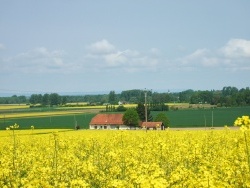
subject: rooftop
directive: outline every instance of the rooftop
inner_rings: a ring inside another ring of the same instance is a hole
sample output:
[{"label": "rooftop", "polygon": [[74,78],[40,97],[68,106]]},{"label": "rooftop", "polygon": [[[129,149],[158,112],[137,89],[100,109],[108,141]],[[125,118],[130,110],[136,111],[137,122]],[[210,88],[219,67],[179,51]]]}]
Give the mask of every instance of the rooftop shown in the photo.
[{"label": "rooftop", "polygon": [[123,120],[122,122],[123,114],[98,114],[94,117],[93,117],[90,123],[90,125],[123,125]]}]

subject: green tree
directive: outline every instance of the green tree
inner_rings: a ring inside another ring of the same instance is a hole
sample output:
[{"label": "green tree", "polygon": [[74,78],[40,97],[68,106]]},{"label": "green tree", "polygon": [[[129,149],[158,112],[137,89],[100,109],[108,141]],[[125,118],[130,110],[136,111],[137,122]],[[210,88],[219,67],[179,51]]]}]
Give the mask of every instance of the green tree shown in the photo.
[{"label": "green tree", "polygon": [[128,109],[122,105],[120,105],[115,109],[120,112],[121,111],[126,111]]},{"label": "green tree", "polygon": [[170,122],[165,113],[161,113],[157,114],[157,115],[154,120],[155,122],[159,122],[159,121],[163,122],[164,126],[165,127],[169,127],[170,123]]},{"label": "green tree", "polygon": [[57,93],[54,93],[50,94],[50,98],[49,96],[50,100],[50,104],[51,106],[55,105],[59,105],[61,102],[61,98]]},{"label": "green tree", "polygon": [[29,100],[31,104],[37,104],[39,100],[38,97],[38,95],[37,94],[33,94],[31,95]]},{"label": "green tree", "polygon": [[67,97],[65,96],[62,97],[62,103],[61,101],[62,105],[65,105],[67,102]]},{"label": "green tree", "polygon": [[[145,105],[142,103],[138,103],[137,108],[136,106],[136,110],[138,114],[141,121],[145,121],[146,120],[145,113]],[[151,122],[153,119],[153,118],[150,112],[151,112],[149,109],[149,105],[147,108],[147,121]]]},{"label": "green tree", "polygon": [[42,94],[38,94],[37,97],[37,103],[42,104],[42,96],[43,98]]},{"label": "green tree", "polygon": [[137,112],[134,108],[130,108],[132,109],[127,109],[124,114],[123,117],[123,123],[131,128],[131,127],[135,127],[139,126],[139,120],[140,120],[139,116]]},{"label": "green tree", "polygon": [[110,91],[109,96],[109,103],[111,104],[115,104],[116,97],[115,96],[115,91]]},{"label": "green tree", "polygon": [[136,106],[136,110],[138,114],[141,121],[145,121],[145,107],[143,103],[138,103],[137,108]]},{"label": "green tree", "polygon": [[190,102],[190,99],[194,92],[193,90],[189,89],[190,90],[186,90],[179,93],[179,98],[180,102]]},{"label": "green tree", "polygon": [[201,102],[201,100],[199,95],[196,91],[191,97],[190,99],[190,103],[193,104],[197,104]]},{"label": "green tree", "polygon": [[44,106],[49,105],[49,93],[48,95],[47,93],[43,95],[42,100],[42,105]]},{"label": "green tree", "polygon": [[22,95],[23,96],[18,96],[18,99],[19,103],[26,103],[27,101],[27,100],[26,96]]},{"label": "green tree", "polygon": [[238,89],[235,87],[227,86],[229,87],[223,87],[222,92],[222,94],[225,98],[227,96],[231,96],[237,94],[238,93]]}]

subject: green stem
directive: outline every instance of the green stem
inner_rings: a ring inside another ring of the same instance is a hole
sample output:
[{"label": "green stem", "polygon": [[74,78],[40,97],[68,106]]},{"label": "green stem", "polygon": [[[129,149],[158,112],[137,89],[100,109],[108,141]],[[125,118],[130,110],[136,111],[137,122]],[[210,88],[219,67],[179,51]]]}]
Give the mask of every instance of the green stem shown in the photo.
[{"label": "green stem", "polygon": [[57,144],[58,146],[56,135],[54,135],[54,151],[53,164],[53,168],[55,169],[55,173],[57,176]]},{"label": "green stem", "polygon": [[16,170],[16,166],[15,162],[16,158],[16,141],[14,129],[12,130],[13,136],[13,159],[12,157],[13,161],[13,168],[15,172]]},{"label": "green stem", "polygon": [[249,150],[247,140],[246,132],[244,132],[245,143],[246,147],[246,150],[248,162],[249,173],[250,171],[250,161]]}]

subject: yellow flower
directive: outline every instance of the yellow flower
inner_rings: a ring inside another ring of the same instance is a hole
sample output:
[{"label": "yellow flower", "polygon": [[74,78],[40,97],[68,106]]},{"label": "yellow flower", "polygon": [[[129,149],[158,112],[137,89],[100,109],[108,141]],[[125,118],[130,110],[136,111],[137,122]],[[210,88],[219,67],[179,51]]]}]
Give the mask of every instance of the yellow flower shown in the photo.
[{"label": "yellow flower", "polygon": [[243,117],[239,117],[235,120],[234,125],[237,126],[245,126],[245,128],[250,128],[250,121],[249,116],[241,116]]}]

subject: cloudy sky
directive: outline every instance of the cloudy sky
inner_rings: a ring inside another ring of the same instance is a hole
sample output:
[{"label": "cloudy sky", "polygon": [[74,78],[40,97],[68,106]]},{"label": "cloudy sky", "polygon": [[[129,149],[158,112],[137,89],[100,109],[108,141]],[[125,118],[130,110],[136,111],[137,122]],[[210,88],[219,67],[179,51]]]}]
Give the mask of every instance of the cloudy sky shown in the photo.
[{"label": "cloudy sky", "polygon": [[157,91],[178,91],[187,89],[202,90],[221,89],[225,86],[234,86],[240,89],[250,86],[250,0],[209,0],[205,1],[195,0],[160,0],[156,1],[148,0],[109,0],[105,1],[97,0],[44,0],[40,1],[28,0],[0,0],[0,93],[34,93],[55,92],[59,93],[66,92],[108,92],[113,90],[118,93],[123,90],[148,88]]}]

